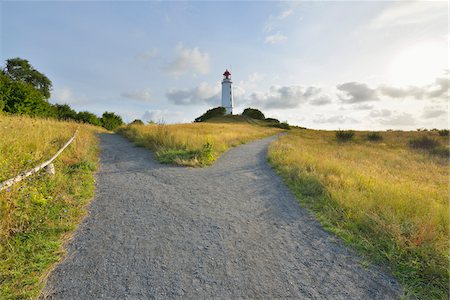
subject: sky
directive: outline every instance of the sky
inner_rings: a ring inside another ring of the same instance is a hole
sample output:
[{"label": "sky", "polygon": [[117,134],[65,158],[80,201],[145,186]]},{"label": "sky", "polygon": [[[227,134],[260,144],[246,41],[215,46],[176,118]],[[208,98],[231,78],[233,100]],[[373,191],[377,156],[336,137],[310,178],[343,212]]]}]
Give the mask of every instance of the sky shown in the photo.
[{"label": "sky", "polygon": [[66,103],[78,111],[88,110],[100,115],[105,111],[117,112],[127,123],[137,119],[169,123],[191,122],[208,109],[220,106],[222,73],[228,68],[232,73],[235,113],[241,113],[245,107],[259,108],[266,115],[294,125],[317,129],[385,130],[390,129],[449,128],[449,2],[326,1],[304,2],[205,1],[201,2],[137,1],[0,1],[0,55],[3,65],[7,58],[22,57],[53,81],[51,103]]}]

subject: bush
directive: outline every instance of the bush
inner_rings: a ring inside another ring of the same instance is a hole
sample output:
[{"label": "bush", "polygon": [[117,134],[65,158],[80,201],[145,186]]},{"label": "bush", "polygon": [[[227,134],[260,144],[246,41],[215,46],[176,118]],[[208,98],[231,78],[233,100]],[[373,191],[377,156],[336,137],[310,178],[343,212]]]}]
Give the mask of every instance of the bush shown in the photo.
[{"label": "bush", "polygon": [[254,119],[261,120],[265,120],[265,116],[264,115],[260,110],[251,108],[247,108],[243,111],[242,115],[247,116]]},{"label": "bush", "polygon": [[289,130],[291,129],[290,125],[286,122],[282,122],[284,123],[278,123],[270,125],[272,127],[273,127]]},{"label": "bush", "polygon": [[442,129],[444,130],[439,130],[438,132],[439,136],[449,136],[449,130],[447,129]]},{"label": "bush", "polygon": [[373,142],[380,141],[383,139],[383,138],[381,134],[374,132],[375,133],[370,133],[367,135],[367,139],[370,141],[375,141]]},{"label": "bush", "polygon": [[225,107],[217,107],[212,109],[211,109],[206,112],[201,116],[197,118],[196,118],[194,122],[203,122],[214,117],[220,117],[225,115],[226,111]]},{"label": "bush", "polygon": [[281,122],[277,119],[273,118],[266,118],[265,121],[268,122],[275,123],[279,123]]},{"label": "bush", "polygon": [[440,143],[436,140],[427,136],[425,136],[418,138],[409,140],[409,146],[414,149],[432,150],[440,146]]},{"label": "bush", "polygon": [[121,117],[112,112],[104,112],[101,119],[103,127],[109,130],[114,130],[118,127],[123,124]]},{"label": "bush", "polygon": [[355,134],[353,131],[350,130],[346,131],[340,130],[336,132],[336,139],[340,142],[345,142],[349,141],[353,139]]},{"label": "bush", "polygon": [[78,112],[76,116],[77,121],[94,125],[98,126],[102,126],[102,123],[100,119],[94,114],[87,111],[82,111],[84,112]]},{"label": "bush", "polygon": [[136,119],[129,124],[130,125],[144,125],[144,122],[143,121],[139,119]]}]

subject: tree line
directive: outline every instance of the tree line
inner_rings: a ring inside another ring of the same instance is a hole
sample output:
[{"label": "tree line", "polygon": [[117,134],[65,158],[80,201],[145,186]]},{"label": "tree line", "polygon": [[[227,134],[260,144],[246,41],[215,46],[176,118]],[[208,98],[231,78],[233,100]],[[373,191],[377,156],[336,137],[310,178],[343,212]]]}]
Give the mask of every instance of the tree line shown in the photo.
[{"label": "tree line", "polygon": [[4,112],[12,114],[26,115],[38,117],[51,118],[62,120],[70,120],[104,127],[109,130],[113,130],[124,123],[121,117],[112,112],[106,112],[100,117],[88,111],[77,112],[67,104],[52,104],[48,101],[51,95],[52,83],[50,79],[42,73],[36,70],[26,59],[18,58],[7,59],[4,67],[0,67],[0,112]]}]

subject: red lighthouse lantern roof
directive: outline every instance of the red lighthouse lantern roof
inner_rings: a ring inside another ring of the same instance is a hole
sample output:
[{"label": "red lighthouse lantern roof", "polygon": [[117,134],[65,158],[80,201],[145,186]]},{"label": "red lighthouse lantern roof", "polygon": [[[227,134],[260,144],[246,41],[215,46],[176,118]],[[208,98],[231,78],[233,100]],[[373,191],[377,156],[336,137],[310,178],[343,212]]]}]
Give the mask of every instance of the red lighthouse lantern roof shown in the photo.
[{"label": "red lighthouse lantern roof", "polygon": [[230,78],[228,77],[232,74],[227,70],[226,70],[223,75],[224,76],[227,78]]}]

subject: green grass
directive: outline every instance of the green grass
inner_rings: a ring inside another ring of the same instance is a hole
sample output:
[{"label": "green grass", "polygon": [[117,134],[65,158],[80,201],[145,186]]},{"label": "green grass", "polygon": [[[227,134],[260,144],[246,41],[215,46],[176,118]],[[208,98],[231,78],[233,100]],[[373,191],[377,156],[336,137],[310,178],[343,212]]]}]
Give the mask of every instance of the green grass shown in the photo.
[{"label": "green grass", "polygon": [[37,297],[45,282],[46,277],[54,264],[59,261],[64,254],[64,245],[86,212],[85,206],[93,197],[95,180],[94,175],[98,159],[98,140],[95,133],[102,129],[91,126],[73,123],[14,116],[0,115],[0,134],[3,138],[0,142],[0,181],[10,178],[51,157],[72,135],[79,126],[79,134],[72,144],[55,160],[56,175],[51,176],[42,171],[0,192],[0,299],[28,299]]},{"label": "green grass", "polygon": [[302,205],[310,209],[323,225],[361,253],[365,260],[385,266],[399,281],[405,288],[409,296],[425,299],[448,299],[449,270],[448,239],[449,225],[448,184],[449,177],[448,158],[440,157],[427,152],[414,150],[409,147],[409,140],[429,135],[443,145],[448,145],[448,137],[441,137],[435,132],[389,132],[379,133],[383,139],[375,143],[367,140],[367,132],[356,132],[353,141],[346,143],[338,143],[334,132],[292,129],[288,134],[272,144],[269,149],[269,161],[292,189]]}]

